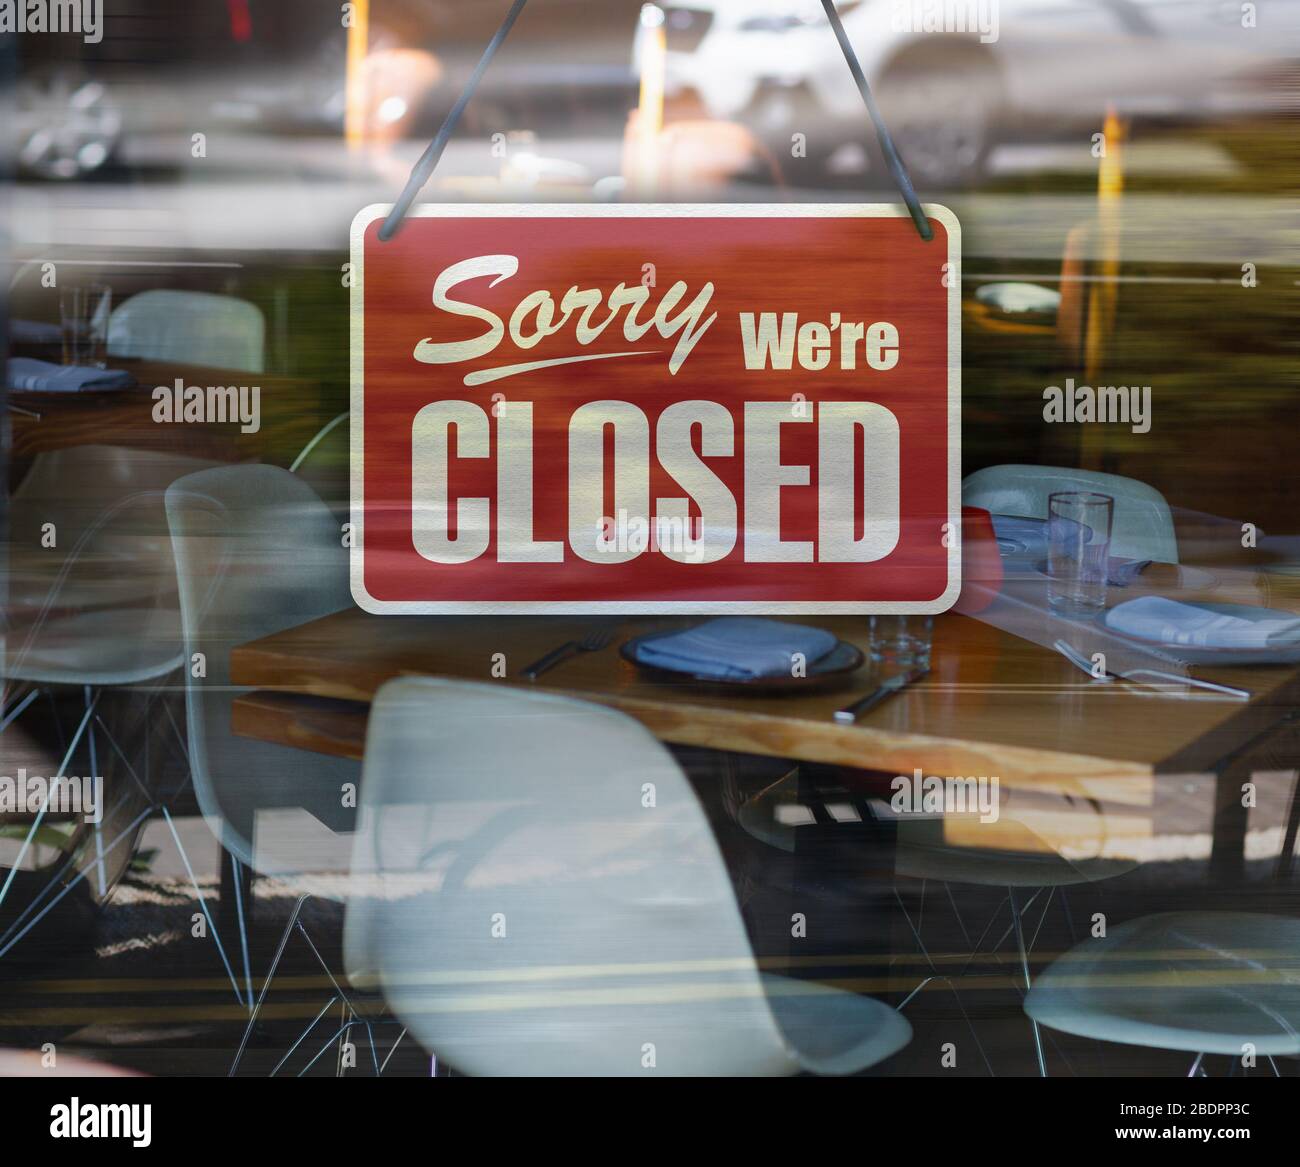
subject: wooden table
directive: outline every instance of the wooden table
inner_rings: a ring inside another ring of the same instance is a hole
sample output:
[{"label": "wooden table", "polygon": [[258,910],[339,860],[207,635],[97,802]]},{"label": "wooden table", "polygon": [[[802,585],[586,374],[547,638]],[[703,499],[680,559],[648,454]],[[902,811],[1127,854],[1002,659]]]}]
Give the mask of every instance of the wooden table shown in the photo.
[{"label": "wooden table", "polygon": [[[316,383],[298,378],[161,361],[112,358],[111,368],[128,370],[138,383],[130,389],[79,393],[42,393],[9,389],[9,404],[27,412],[11,412],[12,441],[11,456],[15,462],[52,450],[93,443],[175,452],[218,461],[277,460],[277,454],[291,459],[335,412],[323,405]],[[164,424],[153,421],[153,390],[159,386],[172,387],[178,377],[188,386],[259,385],[261,424],[257,433],[243,434],[237,422]]]},{"label": "wooden table", "polygon": [[[1246,829],[1239,782],[1263,756],[1275,772],[1300,749],[1287,726],[1300,701],[1300,670],[1289,667],[1195,671],[1254,690],[1250,702],[1190,700],[1144,693],[1128,684],[1094,682],[1055,653],[968,617],[950,613],[936,620],[931,675],[848,727],[833,722],[832,711],[875,686],[869,665],[836,691],[778,696],[747,695],[649,678],[619,656],[616,643],[639,632],[684,621],[648,619],[624,623],[614,647],[567,661],[542,677],[536,686],[617,707],[636,718],[664,741],[898,774],[993,776],[1024,798],[1047,795],[1114,808],[1117,823],[1127,816],[1150,824],[1158,776],[1195,774],[1214,791],[1215,868],[1224,877],[1239,873]],[[352,758],[363,756],[366,705],[385,680],[418,674],[522,686],[518,671],[561,641],[580,638],[594,623],[577,617],[457,618],[375,616],[349,610],[235,648],[231,662],[232,682],[259,690],[236,701],[232,728],[244,736]],[[865,650],[868,625],[861,617],[834,617],[815,621]],[[494,655],[504,653],[507,676],[493,679]],[[983,831],[985,846],[997,836]]]}]

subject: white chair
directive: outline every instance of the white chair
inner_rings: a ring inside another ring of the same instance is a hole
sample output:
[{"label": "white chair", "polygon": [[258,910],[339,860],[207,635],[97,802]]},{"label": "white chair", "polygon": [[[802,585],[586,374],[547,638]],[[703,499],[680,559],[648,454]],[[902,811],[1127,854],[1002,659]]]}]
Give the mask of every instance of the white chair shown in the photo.
[{"label": "white chair", "polygon": [[[1042,899],[1039,925],[1058,892],[1064,905],[1065,887],[1116,877],[1137,867],[1136,859],[1101,857],[1109,828],[1105,813],[1087,814],[1085,791],[1071,799],[1060,795],[1058,811],[1070,811],[1077,819],[1075,845],[1089,844],[1097,858],[1067,858],[1034,831],[1033,817],[1053,808],[1043,801],[1026,807],[1028,821],[1022,821],[1014,805],[1002,808],[998,826],[1000,846],[987,848],[954,844],[946,840],[943,816],[902,815],[897,821],[895,876],[920,882],[921,912],[914,918],[896,884],[893,895],[929,972],[907,995],[899,1007],[905,1009],[921,990],[936,981],[945,981],[955,996],[983,1059],[991,1066],[957,989],[965,968],[951,975],[932,959],[922,936],[927,884],[944,884],[945,896],[964,936],[969,934],[949,884],[963,884],[1001,889],[1006,893],[966,955],[966,969],[981,955],[992,956],[1014,935],[1021,981],[1025,990],[1031,983],[1029,956],[1034,940],[1027,927],[1028,911]],[[735,818],[748,835],[778,850],[794,851],[800,831],[818,823],[823,831],[851,830],[874,815],[868,799],[840,786],[809,780],[810,791],[800,791],[797,770],[742,802]],[[1036,1060],[1041,1074],[1046,1074],[1046,1061],[1037,1024],[1031,1019]],[[1001,919],[1001,935],[994,930]],[[1018,836],[1013,847],[1005,843]]]},{"label": "white chair", "polygon": [[[165,452],[92,444],[57,449],[39,454],[10,498],[6,602],[11,618],[21,621],[44,606],[56,579],[61,581],[56,605],[59,612],[123,608],[151,601],[160,590],[175,592],[175,573],[163,502],[165,489],[178,478],[218,464],[211,461]],[[69,565],[69,552],[93,526],[96,536],[82,545],[75,560]],[[103,514],[131,496],[135,501],[117,511],[113,522],[101,522]],[[46,534],[54,535],[54,547],[47,546]]]},{"label": "white chair", "polygon": [[[0,935],[0,954],[2,958],[62,901],[92,875],[93,895],[102,902],[128,863],[139,828],[152,813],[166,810],[147,781],[143,782],[99,713],[102,694],[107,687],[143,687],[162,680],[181,666],[180,626],[174,589],[165,579],[153,580],[153,596],[138,595],[132,605],[90,609],[62,603],[63,583],[77,572],[83,553],[117,525],[130,529],[130,513],[157,514],[163,497],[159,491],[142,491],[120,498],[84,529],[64,557],[41,606],[9,631],[3,678],[18,694],[0,718],[2,732],[42,694],[57,686],[79,690],[84,709],[55,774],[65,775],[83,742],[88,753],[84,775],[104,775],[102,743],[106,742],[131,781],[114,785],[112,805],[103,808],[100,822],[80,826],[58,843],[58,855],[49,870],[28,871],[23,865],[50,836],[42,831],[51,802],[48,796],[30,822],[0,887],[4,931]],[[5,903],[17,884],[26,902],[16,911]],[[147,694],[146,716],[154,695]]]},{"label": "white chair", "polygon": [[132,295],[111,313],[106,346],[110,356],[163,360],[257,373],[264,370],[265,321],[258,306],[235,297],[202,292],[155,289]]},{"label": "white chair", "polygon": [[406,677],[383,686],[372,705],[345,939],[347,967],[377,967],[390,1005],[421,1044],[464,1072],[489,1075],[762,1075],[855,1072],[887,1058],[910,1040],[910,1025],[887,1005],[843,990],[759,973],[714,836],[682,770],[643,726],[619,712],[569,698],[495,685]]},{"label": "white chair", "polygon": [[1085,940],[1056,960],[1037,978],[1025,1001],[1025,1009],[1037,1023],[1068,1033],[1114,1043],[1190,1052],[1196,1055],[1189,1076],[1199,1073],[1206,1053],[1240,1058],[1250,1052],[1269,1060],[1276,1075],[1275,1056],[1300,1056],[1300,920],[1274,915],[1225,912],[1173,912],[1140,918],[1111,927],[1105,937]]},{"label": "white chair", "polygon": [[[237,863],[266,874],[348,870],[359,766],[354,762],[236,736],[231,729],[232,704],[242,690],[230,686],[230,653],[235,646],[350,606],[347,560],[339,524],[312,489],[286,470],[266,465],[237,465],[199,472],[171,485],[166,503],[176,561],[186,661],[201,660],[201,669],[186,667],[186,700],[190,763],[199,805],[215,834]],[[294,931],[307,935],[299,919],[300,899],[256,1003],[248,996],[254,1011],[231,1072],[237,1068],[288,939]],[[248,947],[242,900],[235,901],[247,977]]]},{"label": "white chair", "polygon": [[1178,548],[1173,519],[1168,503],[1160,492],[1134,479],[1093,471],[1043,466],[1010,464],[994,466],[972,473],[963,480],[962,505],[982,508],[994,514],[1047,519],[1049,494],[1062,491],[1094,491],[1114,498],[1111,550],[1115,556],[1178,564]]},{"label": "white chair", "polygon": [[350,443],[349,412],[345,411],[331,419],[306,443],[290,466],[290,470],[311,486],[334,513],[347,516],[350,510]]},{"label": "white chair", "polygon": [[244,863],[263,872],[303,870],[303,838],[268,830],[255,839],[259,813],[276,808],[303,808],[331,828],[321,838],[351,824],[355,814],[343,806],[342,784],[358,780],[356,763],[236,736],[231,729],[231,708],[240,691],[230,686],[229,655],[235,646],[351,606],[345,550],[338,524],[312,490],[286,470],[268,465],[234,465],[204,471],[179,480],[168,489],[166,504],[175,554],[186,660],[202,653],[202,676],[187,668],[186,693],[191,765],[200,806],[228,850]]},{"label": "white chair", "polygon": [[[0,730],[8,727],[43,694],[57,714],[54,692],[71,689],[81,696],[82,711],[71,738],[62,742],[61,774],[84,745],[89,774],[106,774],[105,763],[122,777],[109,785],[110,802],[100,823],[65,832],[47,827],[48,801],[26,825],[0,887],[0,957],[4,956],[73,891],[103,901],[129,862],[140,823],[162,807],[146,766],[142,782],[133,765],[140,755],[119,745],[115,732],[149,733],[126,718],[125,702],[117,702],[116,719],[104,720],[104,692],[125,687],[145,689],[181,666],[180,627],[173,566],[163,505],[164,488],[175,478],[212,464],[175,454],[91,444],[39,454],[11,498],[7,574],[8,652],[2,665],[9,703],[0,716]],[[56,844],[53,863],[43,866],[37,861],[43,842]],[[147,724],[157,695],[146,691],[142,721]]]}]

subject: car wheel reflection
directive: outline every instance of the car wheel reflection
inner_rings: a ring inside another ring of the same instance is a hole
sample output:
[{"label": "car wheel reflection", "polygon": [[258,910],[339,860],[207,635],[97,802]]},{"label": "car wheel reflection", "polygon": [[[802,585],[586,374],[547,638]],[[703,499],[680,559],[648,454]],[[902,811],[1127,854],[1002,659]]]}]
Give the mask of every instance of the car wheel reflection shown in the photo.
[{"label": "car wheel reflection", "polygon": [[15,85],[13,127],[17,163],[24,173],[45,179],[70,181],[83,179],[107,165],[116,152],[122,133],[122,113],[104,85],[75,66],[62,65],[21,78]]}]

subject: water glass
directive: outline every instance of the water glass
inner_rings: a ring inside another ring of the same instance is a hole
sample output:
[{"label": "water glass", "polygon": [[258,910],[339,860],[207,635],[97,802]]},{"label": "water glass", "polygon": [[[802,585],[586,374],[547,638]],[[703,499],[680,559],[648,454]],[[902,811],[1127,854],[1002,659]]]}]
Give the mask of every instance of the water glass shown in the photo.
[{"label": "water glass", "polygon": [[105,367],[107,360],[107,334],[112,301],[112,291],[107,285],[91,283],[65,288],[60,295],[60,305],[62,332],[62,359],[64,365]]},{"label": "water glass", "polygon": [[898,670],[929,667],[934,617],[926,615],[872,615],[870,619],[870,636],[869,655],[873,661]]},{"label": "water glass", "polygon": [[1057,614],[1069,617],[1092,617],[1105,608],[1114,499],[1097,491],[1051,493],[1048,502],[1048,591],[1050,608]]}]

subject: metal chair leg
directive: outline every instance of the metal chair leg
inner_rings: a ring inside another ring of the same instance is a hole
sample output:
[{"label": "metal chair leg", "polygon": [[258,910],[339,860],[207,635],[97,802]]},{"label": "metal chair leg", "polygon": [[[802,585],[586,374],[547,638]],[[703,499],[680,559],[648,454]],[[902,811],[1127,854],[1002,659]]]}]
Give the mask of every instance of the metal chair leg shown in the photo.
[{"label": "metal chair leg", "polygon": [[407,1032],[405,1026],[398,1035],[380,1067],[379,1074],[382,1075],[398,1046],[406,1036]]},{"label": "metal chair leg", "polygon": [[[1013,924],[1020,958],[1025,990],[1027,994],[1031,986],[1031,980],[1028,954],[1025,943],[1020,912],[1017,905],[1013,887],[1008,887]],[[1036,1020],[1030,1017],[1037,1060],[1041,1077],[1048,1077],[1040,1029]]]},{"label": "metal chair leg", "polygon": [[[29,915],[39,907],[53,888],[77,862],[77,855],[71,855],[45,885],[33,896],[0,937],[0,958],[9,951],[11,947],[85,878],[87,872],[83,871],[63,887],[40,912],[18,935],[14,935]],[[147,786],[141,782],[133,767],[102,718],[97,713],[94,719],[107,742],[116,754],[148,805],[144,812],[138,816],[110,843],[103,848],[105,857],[134,831],[144,819],[156,812],[158,808]],[[112,817],[121,802],[105,812],[104,818]]]},{"label": "metal chair leg", "polygon": [[273,979],[305,902],[312,897],[308,894],[304,894],[298,898],[282,936],[271,965],[251,1014],[245,1031],[228,1076],[234,1076],[253,1032],[257,1020]]},{"label": "metal chair leg", "polygon": [[939,973],[924,944],[917,926],[912,922],[896,886],[892,889],[901,912],[908,924],[921,954],[931,971],[931,975],[923,978],[895,1009],[901,1013],[925,986],[935,980],[945,981],[952,993],[978,1051],[991,1076],[996,1076],[989,1059],[976,1030],[966,1010],[953,978],[949,975]]},{"label": "metal chair leg", "polygon": [[222,943],[213,917],[199,886],[191,865],[167,807],[160,808],[181,858],[219,953],[221,959],[240,1005],[251,1004],[251,990],[249,1000],[245,1001]]},{"label": "metal chair leg", "polygon": [[[46,814],[53,792],[51,788],[33,822],[3,885],[0,889],[0,905],[3,903]],[[87,707],[76,732],[75,732],[57,772],[60,776],[66,774],[68,765],[90,721],[100,693],[96,692],[94,699],[87,699]]]},{"label": "metal chair leg", "polygon": [[[95,863],[99,896],[102,900],[107,895],[107,881],[103,853],[102,830],[102,815],[101,822],[94,825],[94,839],[96,855]],[[89,774],[94,777],[99,775],[98,755],[95,725],[96,718],[91,720],[86,732],[90,766]],[[91,686],[87,685],[83,687],[83,698],[88,709],[91,703]]]},{"label": "metal chair leg", "polygon": [[341,1002],[352,1020],[347,1021],[340,1030],[327,1041],[304,1069],[308,1069],[344,1034],[354,1025],[360,1025],[366,1029],[376,1077],[382,1073],[375,1045],[371,1021],[357,1019],[357,1011],[345,989],[340,985],[300,919],[304,904],[313,897],[307,892],[299,897],[289,918],[253,1009],[228,1075],[234,1077],[251,1038],[268,992],[288,945],[289,940],[295,931],[300,934],[332,986],[333,992],[330,999],[271,1071],[273,1077],[306,1039],[319,1022],[336,1002]]},{"label": "metal chair leg", "polygon": [[41,689],[33,689],[24,698],[11,708],[0,713],[0,732],[2,732],[36,700],[41,694]]},{"label": "metal chair leg", "polygon": [[[68,894],[85,878],[89,870],[89,867],[81,872],[71,881],[23,927],[10,938],[11,934],[35,903],[29,904],[23,915],[18,918],[0,940],[0,958],[2,958],[50,912]],[[139,815],[106,847],[106,854],[111,852],[119,843],[132,835],[136,827],[152,813],[153,808],[148,808]]]},{"label": "metal chair leg", "polygon": [[234,894],[237,923],[240,937],[243,966],[248,997],[250,1003],[253,997],[247,928],[243,898],[244,880],[239,860],[231,853],[228,858],[232,868]]}]

